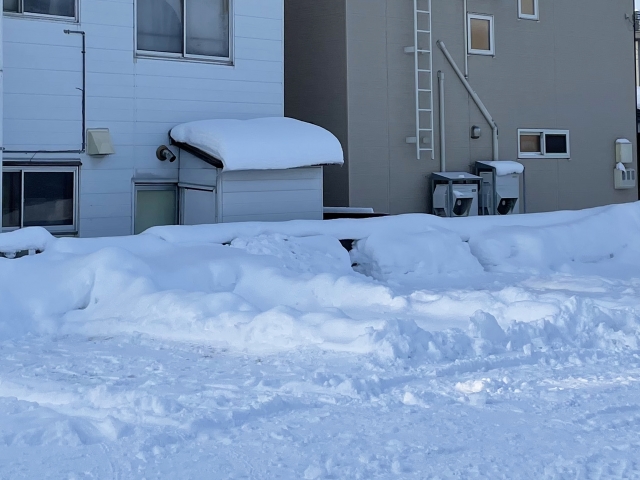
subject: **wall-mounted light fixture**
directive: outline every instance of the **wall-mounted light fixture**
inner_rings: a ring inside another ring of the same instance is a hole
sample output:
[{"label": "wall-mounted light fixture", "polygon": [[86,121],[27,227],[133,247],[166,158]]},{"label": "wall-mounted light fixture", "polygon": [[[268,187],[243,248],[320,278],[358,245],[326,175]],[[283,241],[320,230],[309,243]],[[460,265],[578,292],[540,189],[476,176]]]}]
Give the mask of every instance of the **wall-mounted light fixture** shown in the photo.
[{"label": "wall-mounted light fixture", "polygon": [[478,139],[481,137],[482,131],[480,127],[475,125],[471,127],[471,138],[474,139]]},{"label": "wall-mounted light fixture", "polygon": [[156,152],[156,156],[160,161],[164,161],[169,160],[169,162],[174,162],[177,158],[175,154],[166,146],[162,145],[157,148]]}]

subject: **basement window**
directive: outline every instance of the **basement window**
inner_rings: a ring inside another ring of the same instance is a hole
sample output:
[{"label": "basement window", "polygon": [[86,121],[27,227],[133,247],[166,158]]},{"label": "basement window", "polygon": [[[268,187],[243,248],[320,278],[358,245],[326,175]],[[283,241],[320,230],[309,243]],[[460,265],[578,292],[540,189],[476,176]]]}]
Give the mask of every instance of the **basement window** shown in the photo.
[{"label": "basement window", "polygon": [[490,15],[472,14],[468,14],[468,54],[495,55],[494,38],[494,17]]},{"label": "basement window", "polygon": [[568,130],[548,130],[520,129],[518,132],[518,158],[547,158],[566,159],[570,158],[570,139]]},{"label": "basement window", "polygon": [[522,19],[535,20],[539,20],[538,4],[538,0],[518,0],[518,17]]},{"label": "basement window", "polygon": [[22,14],[26,16],[40,16],[55,17],[66,20],[77,20],[77,0],[3,0],[3,11],[9,13]]},{"label": "basement window", "polygon": [[136,0],[136,50],[138,55],[147,56],[156,56],[202,60],[216,60],[227,62],[231,59],[231,14],[232,0]]},{"label": "basement window", "polygon": [[77,232],[78,167],[8,167],[3,170],[2,181],[2,229],[9,230],[33,226],[45,227],[53,233],[73,233]]}]

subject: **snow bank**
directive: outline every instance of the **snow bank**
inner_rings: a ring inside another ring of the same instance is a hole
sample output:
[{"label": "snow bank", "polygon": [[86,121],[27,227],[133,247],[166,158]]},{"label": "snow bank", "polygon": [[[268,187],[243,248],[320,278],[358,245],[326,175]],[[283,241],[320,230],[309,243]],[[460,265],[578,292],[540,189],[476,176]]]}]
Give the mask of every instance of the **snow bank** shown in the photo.
[{"label": "snow bank", "polygon": [[[54,239],[38,228],[0,236],[1,244],[19,250],[31,247],[45,250],[43,254],[14,259],[0,258],[0,340],[31,334],[127,335],[140,333],[163,339],[199,343],[253,353],[309,348],[373,355],[386,360],[438,361],[515,352],[519,354],[560,346],[638,348],[640,311],[636,302],[595,301],[565,292],[569,289],[588,292],[597,291],[608,279],[592,285],[582,278],[575,287],[553,279],[554,272],[577,272],[592,276],[604,272],[615,278],[637,278],[640,265],[640,203],[582,211],[540,215],[450,220],[421,215],[325,222],[290,222],[279,224],[245,224],[153,229],[142,235],[108,239]],[[501,286],[507,281],[521,281],[524,272],[551,276],[525,290]],[[350,256],[337,240],[344,238],[357,239]],[[445,290],[453,281],[469,290],[460,292]],[[552,288],[559,293],[543,294],[539,290]]]},{"label": "snow bank", "polygon": [[473,254],[486,269],[506,272],[518,272],[539,273],[551,271],[569,271],[578,264],[592,264],[606,262],[618,265],[638,264],[637,258],[640,251],[640,203],[611,207],[595,212],[591,215],[574,221],[548,226],[543,228],[530,226],[508,226],[495,228],[480,235],[471,236],[469,243]]},{"label": "snow bank", "polygon": [[173,141],[189,145],[221,161],[226,171],[284,169],[309,166],[332,164],[343,164],[343,153],[341,145],[335,136],[321,127],[290,118],[272,117],[247,120],[220,119],[191,122],[174,127],[169,134]]},{"label": "snow bank", "polygon": [[39,252],[43,251],[54,242],[54,238],[46,229],[39,227],[30,227],[3,234],[0,234],[0,253],[10,255],[18,252],[31,250],[35,252]]},{"label": "snow bank", "polygon": [[462,275],[477,274],[484,271],[477,259],[471,254],[468,244],[462,241],[459,235],[443,229],[432,228],[422,233],[407,235],[392,230],[376,232],[365,238],[355,242],[351,257],[357,271],[380,280],[404,283],[438,275]]}]

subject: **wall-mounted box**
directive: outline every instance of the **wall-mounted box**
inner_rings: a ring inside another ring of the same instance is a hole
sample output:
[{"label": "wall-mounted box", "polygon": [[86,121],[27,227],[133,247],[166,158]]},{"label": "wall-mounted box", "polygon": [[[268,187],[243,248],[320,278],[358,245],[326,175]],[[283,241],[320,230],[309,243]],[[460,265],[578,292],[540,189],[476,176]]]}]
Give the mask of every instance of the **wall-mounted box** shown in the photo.
[{"label": "wall-mounted box", "polygon": [[633,163],[633,148],[632,143],[627,139],[621,138],[616,140],[616,163],[630,164]]},{"label": "wall-mounted box", "polygon": [[87,155],[100,156],[114,154],[115,152],[111,138],[110,133],[108,128],[97,128],[93,129],[87,129]]},{"label": "wall-mounted box", "polygon": [[614,169],[614,185],[615,189],[631,189],[636,187],[636,180],[637,178],[635,169]]}]

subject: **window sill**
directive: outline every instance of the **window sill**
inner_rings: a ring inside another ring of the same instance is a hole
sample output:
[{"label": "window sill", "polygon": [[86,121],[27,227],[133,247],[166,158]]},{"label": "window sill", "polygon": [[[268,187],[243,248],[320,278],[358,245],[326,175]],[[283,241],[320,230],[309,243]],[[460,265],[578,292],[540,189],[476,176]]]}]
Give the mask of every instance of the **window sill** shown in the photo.
[{"label": "window sill", "polygon": [[488,56],[495,57],[495,52],[478,50],[470,50],[469,49],[468,54],[471,55]]},{"label": "window sill", "polygon": [[551,159],[555,160],[562,159],[570,160],[571,158],[570,156],[566,155],[519,155],[517,160],[528,160],[547,159]]},{"label": "window sill", "polygon": [[235,62],[228,58],[221,58],[213,57],[209,58],[205,57],[173,56],[169,54],[165,55],[161,54],[156,54],[145,52],[136,52],[135,57],[136,59],[147,60],[158,60],[182,62],[193,63],[198,63],[233,67]]},{"label": "window sill", "polygon": [[77,18],[54,16],[50,15],[38,14],[30,14],[10,12],[3,12],[3,15],[8,18],[31,20],[49,21],[58,23],[73,24],[79,24],[79,19]]}]

